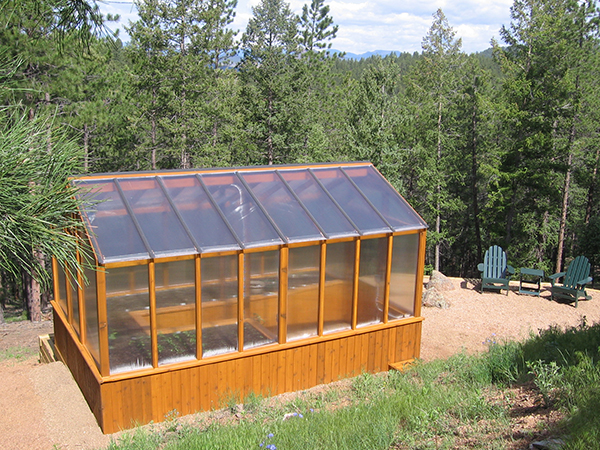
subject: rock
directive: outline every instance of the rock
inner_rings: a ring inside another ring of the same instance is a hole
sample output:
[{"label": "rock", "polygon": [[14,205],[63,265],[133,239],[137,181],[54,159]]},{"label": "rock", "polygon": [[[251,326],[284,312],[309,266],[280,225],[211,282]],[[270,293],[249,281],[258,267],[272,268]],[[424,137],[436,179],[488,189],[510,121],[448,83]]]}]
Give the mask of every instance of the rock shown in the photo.
[{"label": "rock", "polygon": [[438,271],[434,270],[431,275],[430,279],[426,286],[426,289],[435,288],[441,292],[447,291],[456,289],[453,282],[445,276],[445,275]]},{"label": "rock", "polygon": [[540,441],[534,442],[530,444],[530,449],[547,450],[558,450],[564,447],[565,444],[563,440],[559,439],[548,439],[550,440]]},{"label": "rock", "polygon": [[447,309],[450,305],[441,292],[435,287],[431,287],[426,290],[423,294],[422,301],[422,305],[426,307],[437,307],[443,309]]}]

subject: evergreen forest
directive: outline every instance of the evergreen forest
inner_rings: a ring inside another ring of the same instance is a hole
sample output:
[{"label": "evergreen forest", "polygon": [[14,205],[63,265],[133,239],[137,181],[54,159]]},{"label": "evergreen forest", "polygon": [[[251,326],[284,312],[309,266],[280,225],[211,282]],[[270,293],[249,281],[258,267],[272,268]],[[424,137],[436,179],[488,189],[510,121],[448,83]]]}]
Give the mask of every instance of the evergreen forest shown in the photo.
[{"label": "evergreen forest", "polygon": [[[600,14],[595,0],[513,0],[511,20],[500,29],[501,40],[482,53],[466,54],[456,32],[442,10],[432,11],[431,27],[422,39],[422,51],[349,61],[330,49],[338,28],[325,0],[310,0],[300,11],[292,11],[284,0],[260,0],[245,30],[231,30],[237,0],[135,0],[140,19],[126,27],[131,40],[125,43],[106,29],[117,17],[102,17],[94,0],[4,0],[0,6],[0,211],[3,223],[0,250],[16,236],[24,237],[28,231],[7,230],[8,216],[15,195],[4,195],[4,189],[36,149],[37,167],[22,174],[25,183],[20,195],[34,196],[26,184],[52,175],[55,186],[71,174],[204,167],[222,167],[358,160],[372,162],[429,224],[426,265],[449,276],[478,277],[477,267],[489,245],[501,245],[507,252],[510,265],[543,269],[548,275],[562,270],[576,255],[585,254],[600,277],[600,195],[598,170],[600,162]],[[21,286],[20,269],[27,261],[1,252],[2,286]],[[67,149],[59,170],[49,169],[57,161],[50,149],[58,146]],[[13,145],[15,128],[25,132],[22,145]],[[19,254],[36,254],[32,243]],[[34,265],[26,271],[29,275],[43,269]],[[63,215],[72,207],[59,204]]]}]

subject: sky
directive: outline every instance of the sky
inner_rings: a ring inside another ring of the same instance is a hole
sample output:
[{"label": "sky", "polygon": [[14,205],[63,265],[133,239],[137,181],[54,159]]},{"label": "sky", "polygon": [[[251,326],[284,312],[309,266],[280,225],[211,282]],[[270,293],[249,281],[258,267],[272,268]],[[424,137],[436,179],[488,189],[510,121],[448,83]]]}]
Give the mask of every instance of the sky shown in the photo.
[{"label": "sky", "polygon": [[[484,51],[491,46],[491,39],[496,38],[499,42],[499,31],[503,25],[510,25],[510,9],[514,0],[407,0],[326,0],[324,4],[330,6],[330,15],[339,27],[338,35],[332,42],[332,48],[340,51],[358,54],[379,50],[409,52],[422,51],[421,44],[433,21],[433,15],[440,7],[445,14],[450,26],[456,31],[456,37],[462,39],[462,49],[467,53]],[[123,27],[137,18],[136,9],[132,0],[97,0],[102,13],[121,14],[120,24],[109,24],[110,29],[121,28],[120,35],[123,41],[129,40]],[[235,20],[231,26],[234,30],[239,30],[238,39],[242,34],[252,14],[252,7],[257,5],[260,0],[238,0]],[[310,0],[288,0],[292,12],[300,15],[304,4],[310,4]]]}]

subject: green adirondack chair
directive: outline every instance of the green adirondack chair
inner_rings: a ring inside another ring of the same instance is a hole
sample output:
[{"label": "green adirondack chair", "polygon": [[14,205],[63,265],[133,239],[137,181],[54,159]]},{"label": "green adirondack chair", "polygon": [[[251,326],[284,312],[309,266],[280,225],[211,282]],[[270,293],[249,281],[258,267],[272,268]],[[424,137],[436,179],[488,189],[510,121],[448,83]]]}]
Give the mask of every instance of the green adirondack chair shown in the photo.
[{"label": "green adirondack chair", "polygon": [[[575,306],[577,309],[579,297],[588,300],[592,297],[586,294],[585,287],[586,284],[591,283],[592,279],[590,276],[590,264],[588,260],[585,256],[577,256],[568,267],[566,272],[560,272],[550,276],[551,284],[551,296],[553,300],[555,297],[569,300],[570,302],[575,301]],[[557,284],[557,281],[563,277],[562,284]]]},{"label": "green adirondack chair", "polygon": [[510,278],[515,272],[514,268],[507,264],[506,254],[500,246],[492,246],[486,251],[483,263],[478,264],[478,269],[482,274],[481,292],[482,294],[484,289],[494,289],[500,291],[504,288],[506,291],[506,295],[508,295]]}]

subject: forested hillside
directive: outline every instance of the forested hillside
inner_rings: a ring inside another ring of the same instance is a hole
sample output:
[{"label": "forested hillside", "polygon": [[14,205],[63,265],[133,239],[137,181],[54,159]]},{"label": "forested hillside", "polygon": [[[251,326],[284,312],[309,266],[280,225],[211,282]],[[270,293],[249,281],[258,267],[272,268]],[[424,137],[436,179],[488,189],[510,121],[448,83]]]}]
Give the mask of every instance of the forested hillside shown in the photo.
[{"label": "forested hillside", "polygon": [[[54,26],[61,19],[47,10],[56,2],[9,0],[0,6],[0,58],[14,69],[2,71],[2,88],[10,87],[10,95],[2,95],[3,105],[19,108],[23,118],[52,117],[47,133],[66,132],[83,150],[80,171],[97,172],[357,160],[370,160],[429,223],[427,264],[451,276],[474,276],[488,246],[496,244],[506,249],[512,266],[538,267],[550,274],[559,270],[574,256],[585,253],[597,268],[600,263],[600,203],[597,174],[600,154],[600,81],[599,16],[595,0],[516,0],[511,11],[512,21],[501,30],[502,41],[493,44],[493,53],[464,54],[461,42],[441,10],[433,11],[431,28],[423,39],[421,53],[401,53],[357,61],[343,60],[328,51],[338,29],[324,0],[315,0],[294,12],[284,0],[260,0],[246,29],[236,34],[228,27],[235,12],[236,0],[138,0],[139,20],[127,29],[132,39],[124,45],[118,38],[96,33],[83,41],[77,31]],[[11,127],[10,120],[3,118],[2,127]]]}]

